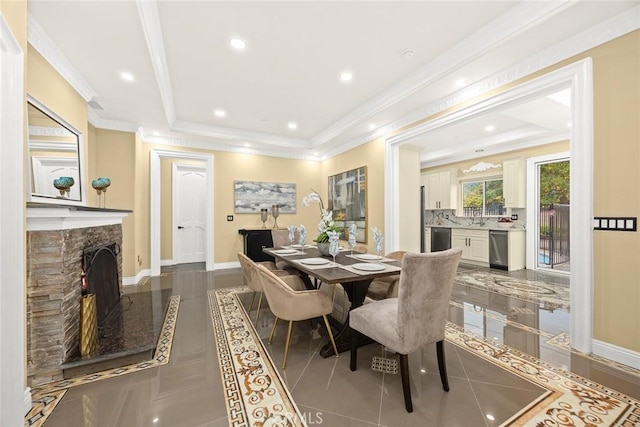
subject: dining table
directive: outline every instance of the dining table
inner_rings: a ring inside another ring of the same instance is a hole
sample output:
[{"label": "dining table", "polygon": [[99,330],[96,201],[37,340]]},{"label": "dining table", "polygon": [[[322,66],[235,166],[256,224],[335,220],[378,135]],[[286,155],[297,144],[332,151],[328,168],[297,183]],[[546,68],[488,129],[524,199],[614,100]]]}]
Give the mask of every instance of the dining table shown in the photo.
[{"label": "dining table", "polygon": [[[339,284],[343,287],[350,303],[349,311],[363,305],[370,283],[376,278],[399,274],[401,265],[399,261],[372,254],[368,254],[347,250],[342,250],[336,255],[335,260],[330,256],[323,256],[315,246],[302,247],[291,246],[268,248],[263,248],[264,252],[272,256],[278,261],[284,261],[287,265],[290,272],[292,266],[298,273],[308,289],[317,289],[316,283]],[[345,322],[339,322],[335,317],[330,317],[332,328],[335,327],[337,331],[334,335],[336,346],[339,353],[351,349],[350,330],[348,326],[348,313]],[[328,342],[318,353],[324,358],[334,355],[334,350]],[[360,334],[358,346],[373,342]]]}]

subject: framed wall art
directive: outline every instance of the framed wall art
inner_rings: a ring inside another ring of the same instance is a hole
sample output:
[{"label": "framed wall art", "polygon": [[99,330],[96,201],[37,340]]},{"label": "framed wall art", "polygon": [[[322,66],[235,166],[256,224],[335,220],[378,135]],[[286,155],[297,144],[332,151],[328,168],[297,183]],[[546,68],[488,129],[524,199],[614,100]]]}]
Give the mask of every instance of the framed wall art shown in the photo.
[{"label": "framed wall art", "polygon": [[366,218],[367,214],[366,201],[366,166],[365,166],[328,177],[328,210],[333,211],[333,217],[336,225],[343,228],[341,235],[342,240],[348,238],[346,234],[350,225],[355,222],[357,229],[356,242],[366,242],[367,238],[367,227]]},{"label": "framed wall art", "polygon": [[277,183],[254,181],[244,181],[236,180],[234,183],[234,197],[235,201],[234,212],[238,214],[247,213],[260,213],[261,208],[266,208],[270,210],[273,205],[278,205],[280,214],[292,213],[296,213],[296,183]]}]

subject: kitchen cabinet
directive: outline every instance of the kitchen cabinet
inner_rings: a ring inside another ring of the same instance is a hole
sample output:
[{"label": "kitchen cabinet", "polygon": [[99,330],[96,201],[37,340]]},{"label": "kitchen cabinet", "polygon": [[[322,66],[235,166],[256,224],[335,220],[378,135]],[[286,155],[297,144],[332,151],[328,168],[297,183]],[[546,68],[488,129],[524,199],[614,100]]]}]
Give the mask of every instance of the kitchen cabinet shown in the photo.
[{"label": "kitchen cabinet", "polygon": [[514,159],[512,160],[505,160],[503,163],[503,192],[506,208],[526,208],[526,163],[524,159]]},{"label": "kitchen cabinet", "polygon": [[461,260],[469,261],[483,264],[484,265],[488,264],[489,260],[489,235],[488,230],[456,229],[453,229],[451,237],[452,247],[460,247],[463,251]]},{"label": "kitchen cabinet", "polygon": [[425,188],[425,209],[456,209],[457,199],[457,169],[448,169],[442,171],[425,174],[422,175],[422,184]]}]

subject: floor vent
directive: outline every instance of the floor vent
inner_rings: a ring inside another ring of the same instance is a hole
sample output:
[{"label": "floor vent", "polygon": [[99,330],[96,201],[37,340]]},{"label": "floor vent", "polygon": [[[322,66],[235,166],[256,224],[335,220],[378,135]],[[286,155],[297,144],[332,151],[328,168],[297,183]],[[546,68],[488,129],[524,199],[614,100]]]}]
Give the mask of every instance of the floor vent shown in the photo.
[{"label": "floor vent", "polygon": [[375,371],[391,374],[397,374],[398,372],[397,359],[386,358],[377,356],[373,356],[372,362],[371,369]]}]

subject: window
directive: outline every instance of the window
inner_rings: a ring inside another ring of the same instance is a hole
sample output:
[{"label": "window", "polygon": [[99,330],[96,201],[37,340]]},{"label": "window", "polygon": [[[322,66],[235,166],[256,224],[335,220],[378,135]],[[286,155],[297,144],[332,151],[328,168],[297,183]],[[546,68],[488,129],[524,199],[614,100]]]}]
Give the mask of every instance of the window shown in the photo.
[{"label": "window", "polygon": [[500,216],[505,215],[506,209],[504,206],[503,187],[503,183],[502,179],[493,179],[489,180],[462,182],[462,216],[470,217],[479,216]]}]

